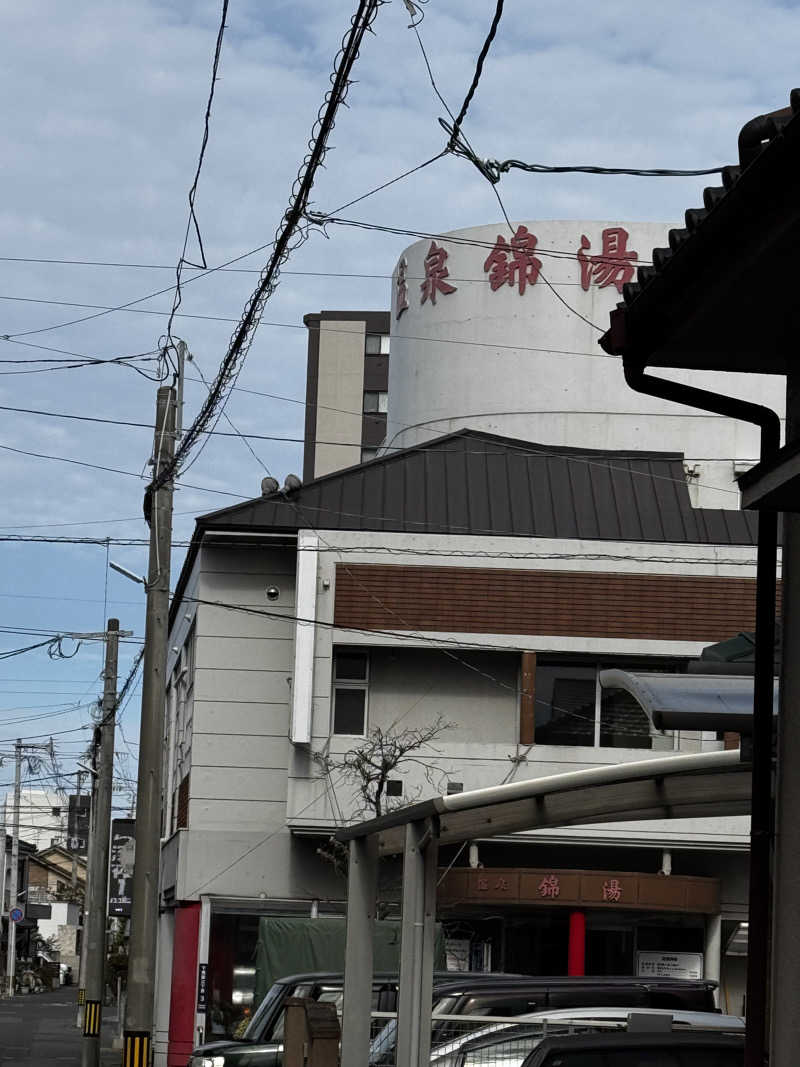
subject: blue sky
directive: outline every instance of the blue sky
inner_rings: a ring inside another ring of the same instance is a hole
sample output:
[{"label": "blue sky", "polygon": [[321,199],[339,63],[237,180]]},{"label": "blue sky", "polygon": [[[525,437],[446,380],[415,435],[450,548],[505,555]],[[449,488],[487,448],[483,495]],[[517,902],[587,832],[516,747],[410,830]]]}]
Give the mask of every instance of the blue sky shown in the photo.
[{"label": "blue sky", "polygon": [[[154,0],[31,0],[23,5],[0,4],[4,62],[0,78],[0,255],[174,265],[185,226],[187,193],[198,151],[220,4],[209,0],[159,3]],[[562,3],[510,0],[464,130],[482,156],[543,162],[689,168],[735,162],[738,130],[750,117],[785,105],[796,79],[797,5],[744,0],[649,5],[629,0]],[[196,206],[211,266],[272,239],[355,2],[231,0],[209,144]],[[432,156],[442,148],[441,106],[432,92],[405,5],[395,0],[382,8],[362,51],[349,100],[337,123],[328,164],[314,192],[315,207],[329,210]],[[266,312],[238,385],[302,401],[305,381],[304,313],[321,309],[388,307],[388,275],[407,239],[333,227],[327,239],[315,234],[288,266],[290,271],[375,274],[360,280],[286,273]],[[111,613],[142,638],[142,589],[106,571],[103,547],[0,544],[0,626],[95,631]],[[140,510],[144,483],[134,478],[0,451],[4,532],[147,537]],[[512,173],[499,186],[511,218],[681,219],[684,208],[699,204],[704,180],[534,176]],[[0,662],[0,739],[54,732],[66,767],[88,739],[87,712],[46,707],[97,695],[102,649],[87,645],[70,661],[52,661],[41,651]],[[43,329],[90,312],[35,300],[115,305],[171,284],[171,269],[105,268],[0,261],[0,335]],[[346,212],[351,218],[437,232],[495,221],[500,215],[492,191],[467,162],[449,157]],[[155,386],[130,370],[113,367],[12,374],[29,366],[1,364],[0,404],[145,422],[152,418]],[[2,412],[0,444],[142,472],[150,449],[150,432]],[[461,102],[495,5],[487,0],[428,0],[420,30],[441,91],[454,110]],[[103,357],[153,350],[166,323],[168,294],[138,306],[159,314],[117,313],[17,339]],[[209,488],[257,495],[264,470],[239,441],[215,438],[185,480]],[[236,320],[256,280],[255,273],[217,273],[186,287],[183,312]],[[303,405],[237,391],[226,410],[242,431],[302,437]],[[235,323],[179,317],[175,331],[187,341],[205,375],[213,374]],[[232,498],[182,487],[176,495],[175,539],[188,537],[194,515],[228,504]],[[279,478],[303,468],[299,444],[253,443],[265,466]],[[141,573],[147,560],[144,547],[111,548],[111,557]],[[122,726],[134,752],[138,733],[138,697],[126,708]],[[47,353],[0,341],[0,359],[35,358]],[[187,421],[199,407],[203,386],[191,381],[186,390]],[[2,650],[30,643],[25,635],[0,634]],[[123,677],[137,646],[126,644],[120,660]],[[263,252],[240,265],[262,267]],[[177,550],[172,569],[176,578],[184,552]]]}]

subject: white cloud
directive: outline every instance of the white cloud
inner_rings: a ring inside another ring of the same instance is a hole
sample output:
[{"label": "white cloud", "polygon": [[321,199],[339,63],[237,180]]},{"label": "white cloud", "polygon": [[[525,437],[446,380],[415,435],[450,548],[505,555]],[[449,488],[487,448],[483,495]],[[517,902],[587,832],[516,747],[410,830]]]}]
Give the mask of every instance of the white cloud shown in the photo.
[{"label": "white cloud", "polygon": [[[186,221],[186,194],[196,162],[220,4],[211,0],[73,0],[30,0],[0,13],[4,55],[0,92],[5,105],[0,133],[0,248],[4,255],[174,264]],[[785,105],[796,74],[797,6],[741,0],[648,5],[628,0],[528,3],[509,3],[464,129],[482,155],[540,161],[691,167],[735,161],[737,131],[752,115]],[[196,206],[209,261],[212,265],[269,241],[280,219],[353,4],[343,2],[233,0],[230,9],[208,149]],[[441,115],[403,4],[383,6],[362,50],[349,100],[339,116],[327,165],[314,190],[314,203],[329,210],[433,155],[442,147]],[[509,175],[499,189],[513,217],[680,219],[685,208],[699,203],[704,180],[658,180]],[[140,515],[143,484],[135,479],[0,453],[5,524],[81,521]],[[449,158],[347,210],[348,216],[413,228],[441,230],[494,221],[500,216],[492,192],[468,162]],[[110,368],[0,377],[1,403],[143,421],[152,419],[154,386],[129,370]],[[171,271],[0,263],[0,295],[114,305],[171,284]],[[0,443],[140,472],[148,459],[149,433],[2,413]],[[484,0],[430,0],[421,31],[438,83],[452,109],[460,105],[494,6]],[[5,591],[103,598],[107,582],[103,549],[1,546]],[[388,281],[297,276],[286,273],[264,320],[299,325],[305,312],[338,307],[382,308],[388,303]],[[316,234],[288,265],[293,270],[389,274],[405,238],[332,227],[327,241]],[[101,356],[155,348],[164,317],[121,313],[29,337],[28,341]],[[239,383],[244,387],[303,398],[306,331],[264,325],[256,339]],[[256,494],[263,471],[238,440],[216,438],[186,478],[196,484]],[[183,312],[237,318],[257,276],[221,272],[186,285]],[[303,407],[237,392],[227,408],[234,420],[255,432],[302,436]],[[98,628],[101,605],[5,599],[5,618],[20,624]],[[29,330],[88,314],[78,309],[0,300],[0,334]],[[218,365],[233,324],[177,318],[176,323],[207,375]],[[258,442],[253,445],[278,478],[302,466],[298,444]],[[176,510],[210,511],[231,499],[184,488],[177,496]],[[54,527],[54,532],[146,532],[140,519],[123,526]],[[3,343],[0,359],[45,354]],[[197,410],[202,387],[187,385],[187,419]],[[124,580],[111,576],[110,595],[134,600]],[[129,606],[122,624],[141,630],[141,613]],[[192,518],[176,516],[176,537],[188,536]],[[148,310],[169,308],[168,294],[140,306]],[[145,551],[131,548],[124,558],[142,561]],[[79,657],[58,669],[82,671]],[[241,265],[262,266],[265,252]]]}]

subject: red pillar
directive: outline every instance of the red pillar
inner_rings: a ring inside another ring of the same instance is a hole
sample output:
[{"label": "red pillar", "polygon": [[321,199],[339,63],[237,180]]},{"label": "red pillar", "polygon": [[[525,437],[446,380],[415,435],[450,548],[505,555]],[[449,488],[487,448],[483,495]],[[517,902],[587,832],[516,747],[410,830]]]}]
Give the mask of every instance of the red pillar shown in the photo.
[{"label": "red pillar", "polygon": [[568,958],[568,976],[581,976],[585,974],[585,914],[581,911],[570,912],[569,923]]},{"label": "red pillar", "polygon": [[195,1043],[194,1031],[196,998],[198,941],[201,907],[200,902],[177,906],[175,913],[173,957],[171,988],[168,1054],[167,1067],[186,1067]]}]

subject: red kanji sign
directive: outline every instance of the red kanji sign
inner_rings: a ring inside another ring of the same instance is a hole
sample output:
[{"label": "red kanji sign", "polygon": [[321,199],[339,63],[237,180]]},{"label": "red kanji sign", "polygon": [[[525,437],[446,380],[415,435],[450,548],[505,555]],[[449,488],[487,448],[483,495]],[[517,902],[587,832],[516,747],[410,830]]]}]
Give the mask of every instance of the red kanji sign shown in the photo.
[{"label": "red kanji sign", "polygon": [[602,897],[604,902],[612,902],[616,903],[622,900],[623,892],[623,888],[621,882],[615,878],[610,878],[603,882],[602,891]]},{"label": "red kanji sign", "polygon": [[445,263],[449,255],[444,247],[438,246],[433,240],[424,261],[425,278],[420,287],[422,295],[420,303],[424,304],[428,299],[435,305],[437,292],[448,295],[458,290],[444,280],[450,275]]},{"label": "red kanji sign", "polygon": [[400,260],[398,266],[396,282],[396,320],[409,308],[408,296],[407,273],[408,264],[404,255]]},{"label": "red kanji sign", "polygon": [[635,268],[633,264],[638,258],[638,253],[627,250],[628,233],[623,227],[610,227],[602,231],[602,249],[600,254],[588,257],[586,253],[591,247],[591,243],[587,235],[582,235],[579,249],[576,254],[580,265],[582,289],[588,291],[593,281],[600,289],[613,284],[621,295],[623,286],[633,278]]},{"label": "red kanji sign", "polygon": [[549,874],[544,876],[539,884],[538,889],[540,896],[544,898],[557,898],[560,894],[560,881],[558,876],[553,874]]},{"label": "red kanji sign", "polygon": [[524,225],[520,225],[509,243],[502,235],[498,235],[497,242],[485,261],[483,269],[488,273],[490,288],[495,291],[505,284],[512,286],[517,283],[520,295],[524,294],[527,284],[534,285],[538,279],[541,268],[541,262],[534,254],[537,243],[537,237],[529,232]]}]

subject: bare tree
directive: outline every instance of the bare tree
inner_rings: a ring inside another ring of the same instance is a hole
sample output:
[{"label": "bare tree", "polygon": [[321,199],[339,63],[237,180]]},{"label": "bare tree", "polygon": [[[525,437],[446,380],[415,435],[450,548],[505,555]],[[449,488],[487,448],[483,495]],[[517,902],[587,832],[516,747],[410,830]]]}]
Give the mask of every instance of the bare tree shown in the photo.
[{"label": "bare tree", "polygon": [[[444,773],[436,766],[435,757],[439,754],[433,744],[444,732],[457,724],[438,717],[427,726],[398,729],[394,724],[386,729],[374,727],[361,744],[339,756],[316,756],[329,778],[336,772],[354,786],[359,803],[356,813],[362,817],[379,817],[388,811],[416,800],[422,791],[421,786],[416,789],[413,796],[392,797],[387,794],[387,786],[394,773],[401,767],[415,765],[421,768],[425,779],[432,788],[440,790]],[[347,875],[347,848],[333,837],[325,845],[317,850],[320,856],[333,864],[338,874]]]},{"label": "bare tree", "polygon": [[339,772],[354,785],[361,802],[357,813],[364,817],[379,817],[391,808],[406,804],[417,797],[394,798],[387,796],[387,785],[393,773],[403,766],[414,764],[422,768],[426,782],[435,788],[443,774],[430,759],[439,753],[431,745],[446,730],[456,725],[437,716],[436,720],[427,726],[398,729],[392,725],[386,729],[374,727],[361,744],[337,758],[329,756],[325,759],[326,770],[331,774]]}]

